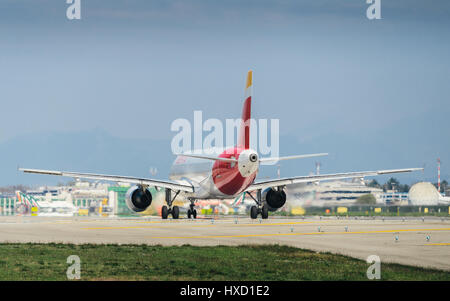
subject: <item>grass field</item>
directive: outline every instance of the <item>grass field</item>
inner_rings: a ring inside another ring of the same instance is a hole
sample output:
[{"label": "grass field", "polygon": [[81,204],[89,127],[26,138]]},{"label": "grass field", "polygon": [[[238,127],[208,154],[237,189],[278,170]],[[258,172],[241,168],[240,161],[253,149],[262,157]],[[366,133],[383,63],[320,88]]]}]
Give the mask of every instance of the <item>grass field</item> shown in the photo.
[{"label": "grass field", "polygon": [[[348,257],[326,253],[318,253],[285,246],[220,246],[216,247],[174,246],[170,247],[138,245],[95,245],[89,244],[81,245],[59,244],[0,244],[0,280],[67,280],[66,273],[68,268],[67,257],[71,255],[78,255],[81,260],[81,280],[367,280],[366,271],[369,266],[366,262]],[[431,270],[393,264],[381,264],[381,280],[450,280],[450,272]]]}]

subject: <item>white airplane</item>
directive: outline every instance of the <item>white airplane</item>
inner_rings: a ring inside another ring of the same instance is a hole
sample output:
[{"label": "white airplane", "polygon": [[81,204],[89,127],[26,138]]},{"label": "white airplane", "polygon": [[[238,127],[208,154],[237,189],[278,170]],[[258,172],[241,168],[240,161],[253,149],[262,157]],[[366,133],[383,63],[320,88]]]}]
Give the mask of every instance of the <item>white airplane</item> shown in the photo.
[{"label": "white airplane", "polygon": [[161,213],[162,219],[167,219],[170,213],[175,220],[179,218],[179,206],[172,206],[174,200],[181,193],[191,202],[188,217],[196,218],[197,214],[194,205],[196,199],[228,199],[233,198],[244,192],[256,192],[256,198],[247,193],[256,203],[250,210],[250,217],[255,220],[260,213],[263,219],[268,218],[268,212],[277,210],[285,204],[286,198],[285,187],[289,184],[303,183],[348,178],[360,178],[385,174],[409,172],[423,170],[423,168],[413,168],[355,172],[289,177],[255,182],[261,162],[296,159],[327,155],[327,153],[301,155],[273,158],[260,158],[256,150],[250,149],[250,127],[252,92],[252,71],[248,71],[244,102],[237,146],[225,149],[219,156],[188,154],[178,155],[172,167],[169,181],[144,178],[99,174],[19,168],[23,172],[67,177],[130,183],[135,185],[128,190],[126,201],[129,208],[136,212],[142,212],[151,205],[153,196],[147,187],[153,186],[160,189],[165,189],[165,200],[167,204],[162,207]]}]

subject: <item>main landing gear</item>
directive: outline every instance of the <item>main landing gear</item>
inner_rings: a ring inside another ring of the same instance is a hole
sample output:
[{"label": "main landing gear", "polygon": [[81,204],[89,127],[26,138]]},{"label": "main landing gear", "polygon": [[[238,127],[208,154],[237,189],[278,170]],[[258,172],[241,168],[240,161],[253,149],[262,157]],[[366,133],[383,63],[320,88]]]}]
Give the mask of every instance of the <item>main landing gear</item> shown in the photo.
[{"label": "main landing gear", "polygon": [[173,198],[171,196],[171,189],[165,189],[166,197],[166,202],[168,206],[164,205],[161,210],[161,215],[162,219],[167,219],[170,214],[172,215],[173,219],[178,219],[179,217],[179,207],[177,206],[173,206],[172,208],[172,204],[175,199],[180,192],[178,190]]},{"label": "main landing gear", "polygon": [[189,220],[191,217],[195,219],[196,219],[197,215],[197,212],[194,207],[195,206],[194,203],[195,200],[194,199],[190,199],[190,208],[187,213],[188,215]]},{"label": "main landing gear", "polygon": [[268,218],[268,205],[262,202],[261,189],[258,189],[257,192],[257,196],[256,200],[250,193],[248,193],[251,197],[257,204],[257,206],[252,206],[250,210],[250,215],[251,219],[256,219],[260,213],[263,220]]}]

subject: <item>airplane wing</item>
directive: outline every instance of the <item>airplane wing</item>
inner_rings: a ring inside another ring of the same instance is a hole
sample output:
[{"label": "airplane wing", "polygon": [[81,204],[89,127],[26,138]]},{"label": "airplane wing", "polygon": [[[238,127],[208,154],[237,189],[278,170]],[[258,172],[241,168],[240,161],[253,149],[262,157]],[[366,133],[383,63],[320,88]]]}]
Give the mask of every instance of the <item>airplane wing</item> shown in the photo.
[{"label": "airplane wing", "polygon": [[269,180],[265,181],[257,182],[249,186],[245,191],[252,191],[260,189],[264,189],[270,187],[284,186],[291,184],[304,183],[320,181],[325,180],[332,180],[350,178],[357,178],[369,176],[373,176],[386,174],[419,171],[423,170],[423,168],[409,168],[407,169],[400,169],[384,170],[374,171],[352,172],[344,173],[328,174],[307,176],[303,176],[286,178]]},{"label": "airplane wing", "polygon": [[18,168],[19,170],[27,173],[41,174],[59,176],[75,178],[81,178],[95,180],[101,180],[117,182],[122,182],[139,185],[155,186],[174,190],[178,190],[186,192],[194,192],[194,187],[192,186],[179,184],[174,182],[156,180],[144,178],[130,177],[125,176],[109,175],[99,174],[85,173],[58,171]]}]

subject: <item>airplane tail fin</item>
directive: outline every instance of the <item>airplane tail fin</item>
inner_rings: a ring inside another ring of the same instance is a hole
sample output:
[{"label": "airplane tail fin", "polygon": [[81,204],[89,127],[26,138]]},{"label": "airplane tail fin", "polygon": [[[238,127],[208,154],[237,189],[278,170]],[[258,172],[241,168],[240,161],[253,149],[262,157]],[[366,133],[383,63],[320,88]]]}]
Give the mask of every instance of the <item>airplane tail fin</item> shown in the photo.
[{"label": "airplane tail fin", "polygon": [[251,109],[252,87],[252,70],[248,71],[245,93],[245,98],[243,107],[241,121],[242,119],[238,140],[238,147],[241,147],[245,149],[249,149],[250,145],[250,129]]}]

